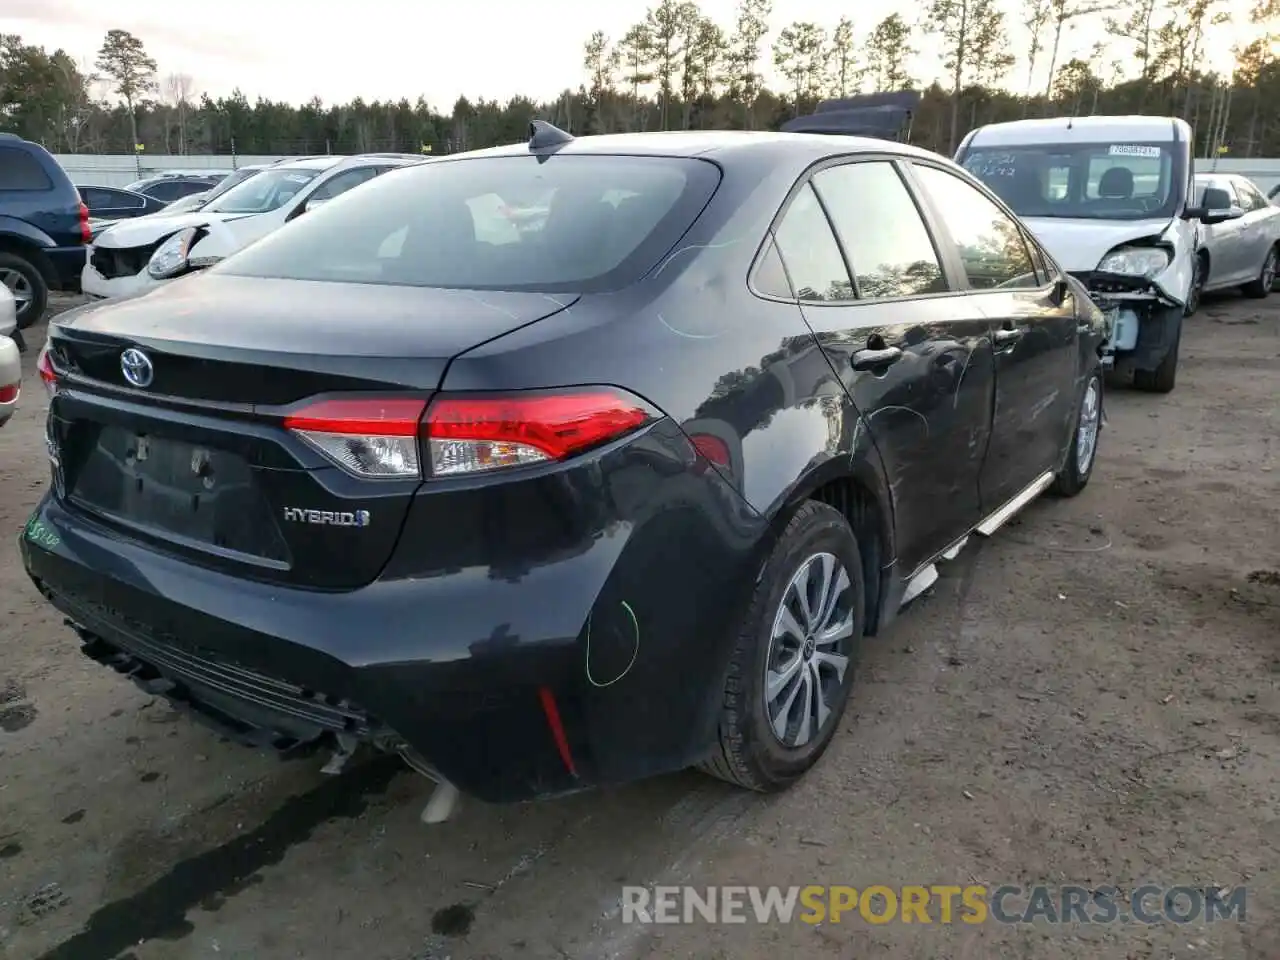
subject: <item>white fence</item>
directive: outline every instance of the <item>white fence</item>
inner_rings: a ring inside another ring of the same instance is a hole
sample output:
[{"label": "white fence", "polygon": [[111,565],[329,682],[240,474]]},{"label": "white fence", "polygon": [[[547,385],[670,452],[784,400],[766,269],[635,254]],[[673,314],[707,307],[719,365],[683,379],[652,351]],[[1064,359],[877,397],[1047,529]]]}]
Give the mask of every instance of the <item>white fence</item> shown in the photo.
[{"label": "white fence", "polygon": [[[170,169],[227,171],[242,165],[274,162],[282,156],[172,155],[98,155],[77,154],[55,156],[76,185],[123,186],[148,174]],[[1202,159],[1196,161],[1196,171],[1205,172],[1215,169],[1221,172],[1236,173],[1248,176],[1266,191],[1280,181],[1280,159],[1253,159],[1223,158],[1215,161]]]},{"label": "white fence", "polygon": [[206,170],[226,172],[244,165],[275,162],[283,156],[173,155],[103,155],[75,154],[54,156],[77,186],[124,186],[147,175],[167,170]]}]

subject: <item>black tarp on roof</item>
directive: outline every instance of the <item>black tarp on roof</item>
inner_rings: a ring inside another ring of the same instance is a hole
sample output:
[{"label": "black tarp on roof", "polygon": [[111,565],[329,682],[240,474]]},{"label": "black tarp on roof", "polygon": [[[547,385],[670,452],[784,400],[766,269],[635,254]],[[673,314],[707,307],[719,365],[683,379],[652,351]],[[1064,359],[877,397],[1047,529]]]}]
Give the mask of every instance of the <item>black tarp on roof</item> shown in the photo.
[{"label": "black tarp on roof", "polygon": [[780,129],[785,132],[862,136],[884,139],[901,140],[909,132],[912,118],[921,99],[919,91],[901,91],[826,100],[819,103],[813,114],[794,118],[783,123]]}]

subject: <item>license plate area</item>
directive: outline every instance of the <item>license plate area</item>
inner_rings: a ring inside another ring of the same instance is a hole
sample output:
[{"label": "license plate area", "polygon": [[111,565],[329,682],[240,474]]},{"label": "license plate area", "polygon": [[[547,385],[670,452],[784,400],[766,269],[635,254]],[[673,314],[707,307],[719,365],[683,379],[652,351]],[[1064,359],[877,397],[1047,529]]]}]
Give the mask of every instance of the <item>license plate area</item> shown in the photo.
[{"label": "license plate area", "polygon": [[238,454],[153,433],[82,421],[73,425],[66,453],[66,494],[73,504],[101,517],[151,535],[219,553],[287,565],[291,557],[248,462]]}]

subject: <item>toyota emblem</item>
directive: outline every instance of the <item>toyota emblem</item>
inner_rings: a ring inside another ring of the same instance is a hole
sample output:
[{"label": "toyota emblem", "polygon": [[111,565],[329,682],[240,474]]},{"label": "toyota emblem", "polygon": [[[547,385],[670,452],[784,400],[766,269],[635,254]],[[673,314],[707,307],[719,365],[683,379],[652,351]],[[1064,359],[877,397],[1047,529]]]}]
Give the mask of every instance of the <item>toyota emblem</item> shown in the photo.
[{"label": "toyota emblem", "polygon": [[146,388],[152,383],[154,376],[154,369],[152,363],[145,353],[135,348],[128,348],[121,354],[121,369],[124,377],[132,385],[139,388]]}]

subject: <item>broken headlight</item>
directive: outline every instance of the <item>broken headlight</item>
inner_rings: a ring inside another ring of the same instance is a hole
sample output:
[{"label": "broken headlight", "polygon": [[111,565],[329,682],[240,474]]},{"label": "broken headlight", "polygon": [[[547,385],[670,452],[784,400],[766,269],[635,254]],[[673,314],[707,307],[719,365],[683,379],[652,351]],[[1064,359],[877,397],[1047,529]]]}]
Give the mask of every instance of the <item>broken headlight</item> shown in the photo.
[{"label": "broken headlight", "polygon": [[1166,269],[1170,262],[1170,254],[1162,247],[1120,247],[1109,252],[1098,264],[1097,271],[1112,274],[1145,278],[1150,278]]},{"label": "broken headlight", "polygon": [[187,269],[189,252],[197,233],[196,228],[188,228],[171,236],[158,247],[150,259],[147,272],[155,279],[166,279],[174,277]]}]

